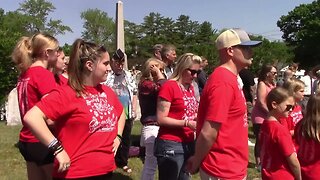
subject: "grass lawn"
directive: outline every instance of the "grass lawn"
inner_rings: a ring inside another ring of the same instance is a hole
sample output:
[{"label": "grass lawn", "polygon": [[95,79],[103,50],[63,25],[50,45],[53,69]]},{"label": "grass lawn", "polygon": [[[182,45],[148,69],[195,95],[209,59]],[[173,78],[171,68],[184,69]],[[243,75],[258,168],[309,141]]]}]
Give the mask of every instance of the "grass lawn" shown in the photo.
[{"label": "grass lawn", "polygon": [[[2,180],[22,180],[27,179],[26,172],[26,167],[25,162],[15,145],[18,140],[19,136],[19,132],[22,126],[6,126],[5,122],[0,121],[0,130],[1,134],[0,139],[0,162],[1,160],[0,176]],[[129,166],[133,169],[133,173],[127,174],[122,171],[117,169],[114,174],[114,180],[139,180],[143,165],[139,158],[129,158]],[[250,147],[250,157],[248,167],[248,180],[255,179],[260,177],[260,175],[254,167],[254,162],[253,149],[254,148]],[[140,133],[140,122],[136,120],[132,131],[132,135],[133,145],[139,145]],[[252,132],[250,127],[250,132],[249,136],[252,142],[253,138]],[[192,179],[200,179],[198,174],[192,176]]]}]

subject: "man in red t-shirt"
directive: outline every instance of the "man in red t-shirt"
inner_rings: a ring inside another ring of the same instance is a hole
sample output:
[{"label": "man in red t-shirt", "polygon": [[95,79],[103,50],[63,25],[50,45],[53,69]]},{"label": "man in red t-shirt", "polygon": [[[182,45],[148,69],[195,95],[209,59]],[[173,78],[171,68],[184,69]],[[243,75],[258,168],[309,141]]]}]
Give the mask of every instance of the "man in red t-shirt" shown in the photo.
[{"label": "man in red t-shirt", "polygon": [[187,168],[191,173],[195,173],[200,166],[200,173],[201,179],[221,179],[245,179],[247,170],[248,158],[248,148],[247,144],[248,136],[248,128],[245,99],[240,86],[237,81],[237,77],[240,70],[251,65],[252,61],[253,52],[251,48],[260,44],[262,41],[251,41],[247,33],[241,29],[229,29],[220,34],[216,41],[216,46],[219,51],[220,65],[210,76],[206,84],[202,93],[198,114],[197,131],[197,139],[195,152],[194,156],[189,159]]}]

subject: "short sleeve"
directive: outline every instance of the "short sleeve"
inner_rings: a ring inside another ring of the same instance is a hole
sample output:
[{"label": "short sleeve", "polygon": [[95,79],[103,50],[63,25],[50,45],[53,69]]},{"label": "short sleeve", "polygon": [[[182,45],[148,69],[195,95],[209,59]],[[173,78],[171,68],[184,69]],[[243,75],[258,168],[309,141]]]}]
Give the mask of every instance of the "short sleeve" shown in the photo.
[{"label": "short sleeve", "polygon": [[66,114],[69,109],[70,108],[66,107],[73,103],[68,101],[66,94],[68,93],[64,92],[59,88],[60,89],[56,89],[51,92],[46,96],[41,99],[42,100],[35,105],[46,115],[46,117],[54,121],[65,114]]},{"label": "short sleeve", "polygon": [[159,85],[150,80],[144,80],[140,82],[138,87],[139,91],[139,94],[148,95],[158,90],[159,87],[157,86]]},{"label": "short sleeve", "polygon": [[172,102],[174,97],[174,89],[176,82],[174,81],[168,81],[164,83],[161,87],[159,93],[159,97],[160,97],[164,99],[169,102]]},{"label": "short sleeve", "polygon": [[210,89],[208,89],[209,94],[208,99],[206,102],[208,103],[208,109],[213,110],[209,112],[207,112],[207,117],[206,115],[205,119],[210,120],[216,122],[222,123],[226,121],[228,117],[228,112],[234,96],[233,89],[230,85],[226,83],[222,82],[218,83]]}]

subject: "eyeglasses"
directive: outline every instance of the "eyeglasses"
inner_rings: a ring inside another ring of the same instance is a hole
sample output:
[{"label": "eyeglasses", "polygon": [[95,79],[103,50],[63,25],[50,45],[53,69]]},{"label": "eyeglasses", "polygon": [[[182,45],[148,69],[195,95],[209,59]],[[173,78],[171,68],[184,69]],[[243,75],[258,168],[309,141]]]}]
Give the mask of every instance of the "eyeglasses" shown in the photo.
[{"label": "eyeglasses", "polygon": [[196,70],[188,68],[187,70],[190,71],[190,72],[193,77],[196,73],[197,75],[200,74],[201,70]]},{"label": "eyeglasses", "polygon": [[294,106],[295,105],[286,105],[286,109],[284,110],[288,111],[292,111]]},{"label": "eyeglasses", "polygon": [[273,75],[276,75],[278,73],[276,72],[269,72]]}]

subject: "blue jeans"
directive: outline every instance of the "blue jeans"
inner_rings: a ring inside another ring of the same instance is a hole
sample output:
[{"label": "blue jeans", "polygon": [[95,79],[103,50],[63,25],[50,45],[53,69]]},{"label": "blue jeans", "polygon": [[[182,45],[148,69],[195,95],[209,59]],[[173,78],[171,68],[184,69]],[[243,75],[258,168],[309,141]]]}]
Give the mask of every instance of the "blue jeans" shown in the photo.
[{"label": "blue jeans", "polygon": [[159,180],[188,180],[190,179],[190,175],[185,169],[185,163],[187,162],[188,158],[194,154],[195,143],[194,142],[186,143],[177,142],[168,140],[164,140],[157,138],[155,142],[155,150],[154,154],[157,158],[159,174]]}]

